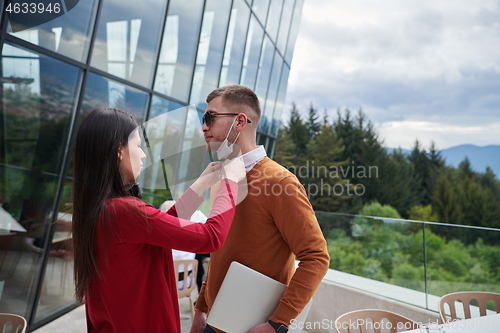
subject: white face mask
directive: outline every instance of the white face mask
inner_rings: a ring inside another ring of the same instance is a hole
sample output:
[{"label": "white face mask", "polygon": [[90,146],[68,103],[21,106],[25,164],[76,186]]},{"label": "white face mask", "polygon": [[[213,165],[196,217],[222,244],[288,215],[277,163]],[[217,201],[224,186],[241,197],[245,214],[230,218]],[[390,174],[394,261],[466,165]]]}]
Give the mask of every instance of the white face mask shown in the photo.
[{"label": "white face mask", "polygon": [[232,145],[229,145],[228,141],[228,137],[231,131],[236,120],[236,117],[235,117],[229,130],[225,139],[221,144],[217,151],[216,151],[218,159],[220,160],[225,159],[232,153],[233,153],[233,148],[238,138],[240,133],[238,133]]}]

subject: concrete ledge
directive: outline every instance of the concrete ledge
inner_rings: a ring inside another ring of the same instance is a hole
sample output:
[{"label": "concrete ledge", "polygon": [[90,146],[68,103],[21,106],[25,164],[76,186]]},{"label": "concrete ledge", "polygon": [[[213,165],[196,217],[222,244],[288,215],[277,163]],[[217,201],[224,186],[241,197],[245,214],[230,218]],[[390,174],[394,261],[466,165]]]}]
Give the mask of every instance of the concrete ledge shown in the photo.
[{"label": "concrete ledge", "polygon": [[435,322],[439,320],[439,314],[419,307],[397,301],[333,282],[323,280],[313,298],[313,303],[305,324],[304,329],[312,333],[336,332],[334,322],[339,316],[347,312],[363,309],[382,309],[395,312],[418,322]]}]

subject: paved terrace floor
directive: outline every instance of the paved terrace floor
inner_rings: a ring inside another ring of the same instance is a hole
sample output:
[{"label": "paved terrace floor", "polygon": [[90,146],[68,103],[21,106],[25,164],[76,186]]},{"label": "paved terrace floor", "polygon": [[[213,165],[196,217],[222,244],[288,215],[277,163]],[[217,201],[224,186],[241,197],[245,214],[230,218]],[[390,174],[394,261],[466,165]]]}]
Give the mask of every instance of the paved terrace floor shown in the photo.
[{"label": "paved terrace floor", "polygon": [[[42,327],[32,332],[35,333],[86,333],[86,325],[84,305],[77,308]],[[189,301],[188,297],[183,299],[179,300],[179,304],[181,312],[181,333],[189,333],[191,325],[191,319]]]},{"label": "paved terrace floor", "polygon": [[[33,332],[34,333],[86,333],[86,325],[84,304],[75,309]],[[183,299],[179,300],[179,304],[181,313],[181,333],[189,333],[191,326],[191,319],[189,301],[188,297]],[[305,329],[302,333],[308,333]],[[193,295],[196,293],[196,290]]]}]

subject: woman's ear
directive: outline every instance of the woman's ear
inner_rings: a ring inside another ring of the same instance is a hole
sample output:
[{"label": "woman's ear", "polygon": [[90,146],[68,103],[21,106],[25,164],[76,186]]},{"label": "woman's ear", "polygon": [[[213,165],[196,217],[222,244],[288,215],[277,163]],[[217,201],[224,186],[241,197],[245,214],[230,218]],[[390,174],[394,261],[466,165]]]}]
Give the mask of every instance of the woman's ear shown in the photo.
[{"label": "woman's ear", "polygon": [[122,160],[122,151],[123,147],[120,143],[118,150],[118,156],[119,160]]}]

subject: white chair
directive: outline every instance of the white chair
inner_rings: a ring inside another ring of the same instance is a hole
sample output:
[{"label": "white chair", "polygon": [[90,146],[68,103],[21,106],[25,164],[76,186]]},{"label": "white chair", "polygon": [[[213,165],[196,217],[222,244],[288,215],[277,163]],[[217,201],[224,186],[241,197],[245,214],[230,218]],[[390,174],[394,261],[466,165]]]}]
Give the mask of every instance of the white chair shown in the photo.
[{"label": "white chair", "polygon": [[[178,287],[178,298],[180,299],[185,297],[189,298],[191,314],[192,320],[194,316],[194,303],[191,294],[196,286],[196,279],[198,267],[198,262],[195,258],[191,260],[174,260],[174,267],[176,280],[176,284]],[[182,283],[179,283],[180,279],[179,274],[183,275]]]},{"label": "white chair", "polygon": [[456,309],[455,304],[456,301],[460,301],[462,303],[465,319],[471,318],[471,306],[470,302],[474,299],[478,302],[479,311],[481,316],[487,316],[486,309],[487,309],[486,304],[489,299],[495,302],[496,308],[496,312],[500,314],[500,294],[487,292],[469,291],[465,292],[460,292],[452,293],[442,296],[439,301],[439,311],[441,318],[442,322],[445,323],[449,321],[446,315],[444,307],[447,303],[450,309],[451,320],[456,320],[462,318],[458,318]]},{"label": "white chair", "polygon": [[[13,314],[4,313],[0,313],[0,333],[5,333],[6,326],[9,321],[12,325],[12,333],[24,333],[26,330],[27,323],[25,319],[21,316]],[[18,331],[21,330],[20,332]]]}]

